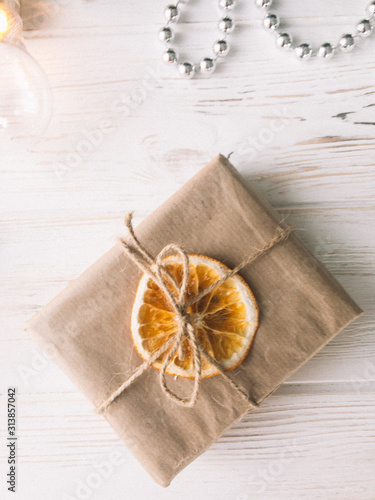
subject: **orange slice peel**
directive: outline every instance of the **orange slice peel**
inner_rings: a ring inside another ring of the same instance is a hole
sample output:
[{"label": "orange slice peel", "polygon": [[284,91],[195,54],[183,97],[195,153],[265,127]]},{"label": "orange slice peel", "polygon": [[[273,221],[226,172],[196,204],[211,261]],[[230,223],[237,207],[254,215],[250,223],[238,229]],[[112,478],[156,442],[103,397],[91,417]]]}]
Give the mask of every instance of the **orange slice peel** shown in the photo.
[{"label": "orange slice peel", "polygon": [[[244,280],[236,274],[187,308],[187,313],[196,333],[199,342],[213,359],[226,371],[234,369],[245,359],[253,342],[259,322],[259,313],[257,304],[253,294]],[[147,360],[164,346],[177,333],[179,326],[174,310],[165,292],[145,273],[140,280],[132,311],[131,328],[134,345],[141,358]],[[188,302],[228,273],[229,269],[222,263],[209,257],[189,254],[189,278],[185,300]],[[166,373],[183,378],[194,378],[196,374],[191,345],[187,338],[183,338],[181,347],[172,358],[166,369]],[[180,287],[183,277],[183,266],[179,255],[171,255],[163,259],[163,265]],[[220,371],[203,356],[202,361],[202,378],[218,375]],[[166,351],[151,366],[160,370],[167,355]],[[166,276],[165,281],[171,292],[176,293],[175,285]],[[151,266],[153,272],[156,266]]]}]

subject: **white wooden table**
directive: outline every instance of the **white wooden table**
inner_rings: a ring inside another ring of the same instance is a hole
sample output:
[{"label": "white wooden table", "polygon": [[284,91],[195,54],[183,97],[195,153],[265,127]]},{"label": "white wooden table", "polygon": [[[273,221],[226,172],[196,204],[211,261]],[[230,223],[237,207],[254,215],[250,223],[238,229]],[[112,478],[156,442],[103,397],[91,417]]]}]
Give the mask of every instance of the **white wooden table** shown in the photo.
[{"label": "white wooden table", "polygon": [[[375,498],[375,334],[374,312],[375,120],[375,35],[349,56],[341,55],[329,62],[315,61],[304,63],[276,49],[271,36],[259,27],[260,15],[250,0],[241,0],[235,14],[238,27],[232,38],[232,53],[210,79],[181,80],[175,72],[160,63],[161,48],[155,35],[162,22],[163,1],[55,0],[52,11],[35,31],[27,32],[27,46],[48,74],[54,94],[54,115],[46,135],[29,154],[14,150],[0,155],[1,225],[1,430],[5,428],[6,390],[9,385],[18,388],[18,493],[13,495],[5,490],[6,445],[2,437],[0,447],[0,497],[33,500],[99,499],[182,500],[318,499],[371,500]],[[308,363],[258,410],[244,419],[182,473],[167,490],[156,485],[140,467],[107,424],[52,362],[47,360],[23,332],[23,323],[107,250],[122,232],[122,216],[133,208],[139,222],[219,152],[233,152],[233,164],[297,227],[298,233],[366,312]],[[363,17],[367,0],[300,1],[278,1],[278,9],[297,36],[305,35],[310,42],[334,41]],[[192,2],[189,34],[184,39],[188,53],[203,57],[214,38],[218,14],[213,1]]]}]

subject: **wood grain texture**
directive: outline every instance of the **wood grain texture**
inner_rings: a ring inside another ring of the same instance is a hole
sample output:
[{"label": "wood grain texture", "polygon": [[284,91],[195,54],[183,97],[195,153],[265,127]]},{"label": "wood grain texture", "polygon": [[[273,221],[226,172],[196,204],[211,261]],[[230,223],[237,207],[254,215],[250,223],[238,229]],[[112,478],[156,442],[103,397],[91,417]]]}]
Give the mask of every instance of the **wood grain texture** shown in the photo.
[{"label": "wood grain texture", "polygon": [[[104,461],[112,472],[96,488],[92,487],[88,497],[109,500],[126,497],[132,500],[165,499],[321,499],[374,500],[375,420],[375,231],[375,90],[374,35],[350,55],[303,64],[290,54],[277,51],[271,36],[259,27],[261,15],[251,3],[239,0],[230,56],[219,66],[213,78],[184,81],[160,62],[161,47],[155,36],[163,21],[164,2],[138,1],[28,0],[26,45],[48,74],[54,97],[54,115],[45,136],[28,152],[0,143],[0,205],[1,325],[0,330],[1,406],[4,410],[6,386],[17,385],[19,392],[19,500],[64,500],[77,497],[77,484],[99,470]],[[23,323],[112,245],[122,230],[122,214],[134,208],[138,223],[181,186],[217,153],[230,154],[234,164],[297,229],[299,236],[365,310],[365,314],[336,338],[298,372],[258,411],[248,416],[178,477],[167,491],[155,486],[102,419],[97,417],[70,381],[23,334]],[[274,4],[286,27],[298,38],[315,44],[335,40],[364,16],[367,0],[289,1]],[[193,59],[208,55],[208,49],[217,36],[215,1],[193,1],[176,48]],[[0,447],[0,462],[3,467],[4,447]]]},{"label": "wood grain texture", "polygon": [[[358,498],[372,500],[375,484],[373,472],[375,464],[375,403],[374,394],[353,395],[335,390],[330,394],[289,395],[281,394],[271,396],[262,408],[250,414],[218,440],[216,444],[180,475],[167,490],[155,485],[130,455],[107,423],[94,413],[82,396],[75,393],[36,395],[21,394],[19,398],[20,406],[19,424],[21,442],[19,459],[20,471],[20,494],[25,498],[38,498],[42,485],[32,477],[44,477],[42,498],[64,499],[64,495],[79,499],[83,482],[91,492],[90,499],[113,499],[126,490],[126,498],[168,499],[183,498],[206,498],[210,500],[288,499],[317,498]],[[92,478],[99,474],[103,481]]]}]

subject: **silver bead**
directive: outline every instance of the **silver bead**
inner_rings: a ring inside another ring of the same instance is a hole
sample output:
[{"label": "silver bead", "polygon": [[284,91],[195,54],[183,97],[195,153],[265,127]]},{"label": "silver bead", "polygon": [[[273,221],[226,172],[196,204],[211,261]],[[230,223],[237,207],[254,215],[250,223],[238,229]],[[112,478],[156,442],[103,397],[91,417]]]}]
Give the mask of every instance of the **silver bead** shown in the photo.
[{"label": "silver bead", "polygon": [[279,48],[290,48],[292,44],[292,37],[287,33],[282,33],[278,35],[276,39],[276,43]]},{"label": "silver bead", "polygon": [[330,59],[334,55],[334,51],[333,46],[329,43],[323,43],[319,48],[317,54],[318,57],[325,59]]},{"label": "silver bead", "polygon": [[219,23],[219,28],[222,32],[226,33],[230,33],[233,32],[235,25],[232,19],[228,17],[224,17]]},{"label": "silver bead", "polygon": [[269,14],[264,18],[263,23],[264,27],[267,29],[275,30],[279,25],[279,20],[277,15],[275,14]]},{"label": "silver bead", "polygon": [[159,38],[162,42],[167,43],[171,42],[174,38],[174,34],[171,28],[167,27],[163,27],[165,28],[161,28],[159,32]]},{"label": "silver bead", "polygon": [[179,19],[180,13],[176,5],[168,5],[165,9],[164,14],[167,20],[171,22],[175,22]]},{"label": "silver bead", "polygon": [[207,73],[211,73],[215,70],[216,64],[215,60],[211,59],[213,58],[203,58],[200,62],[200,68],[202,72]]},{"label": "silver bead", "polygon": [[227,55],[229,51],[229,47],[228,43],[224,40],[223,39],[221,40],[216,41],[213,47],[214,53],[218,56],[222,57]]},{"label": "silver bead", "polygon": [[373,29],[373,25],[371,23],[368,19],[363,19],[365,20],[362,20],[357,24],[356,29],[357,33],[363,38],[365,38],[371,35]]},{"label": "silver bead", "polygon": [[167,49],[163,54],[163,61],[170,64],[174,64],[177,63],[178,57],[178,56],[174,50],[172,49]]},{"label": "silver bead", "polygon": [[195,72],[195,67],[192,63],[188,62],[184,62],[179,65],[179,71],[182,76],[188,79],[192,78],[194,76]]},{"label": "silver bead", "polygon": [[296,47],[295,52],[298,58],[299,57],[301,59],[306,60],[310,58],[312,54],[312,50],[309,44],[305,43],[303,43]]},{"label": "silver bead", "polygon": [[257,7],[266,9],[272,6],[272,0],[256,0],[255,2]]},{"label": "silver bead", "polygon": [[219,6],[224,9],[227,10],[231,10],[235,7],[236,1],[237,0],[219,0]]},{"label": "silver bead", "polygon": [[375,16],[375,1],[373,1],[368,5],[367,10],[371,16]]},{"label": "silver bead", "polygon": [[339,42],[339,45],[342,51],[345,52],[351,52],[353,49],[355,44],[355,40],[352,34],[346,34],[342,36]]}]

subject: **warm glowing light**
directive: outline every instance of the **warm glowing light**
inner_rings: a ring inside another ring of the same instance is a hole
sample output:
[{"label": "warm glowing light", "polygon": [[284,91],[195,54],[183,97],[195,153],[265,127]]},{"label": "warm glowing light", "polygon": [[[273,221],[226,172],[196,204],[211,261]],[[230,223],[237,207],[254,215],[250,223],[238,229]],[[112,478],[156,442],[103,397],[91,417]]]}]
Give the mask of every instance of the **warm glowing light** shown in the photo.
[{"label": "warm glowing light", "polygon": [[2,10],[0,10],[0,34],[4,34],[7,32],[8,28],[8,20],[6,12],[5,12]]},{"label": "warm glowing light", "polygon": [[18,13],[7,5],[6,5],[0,1],[0,42],[11,43],[16,44],[21,42],[22,38],[22,32],[23,30],[22,21]]}]

